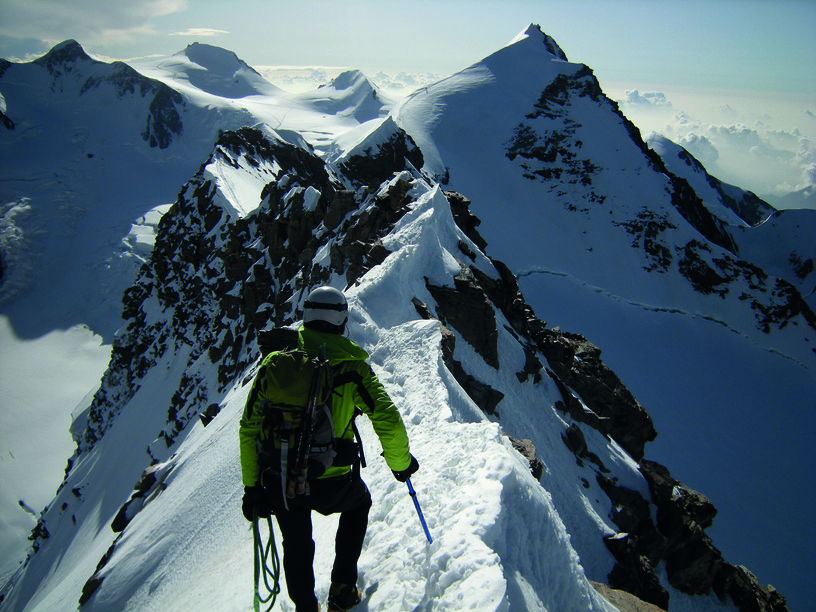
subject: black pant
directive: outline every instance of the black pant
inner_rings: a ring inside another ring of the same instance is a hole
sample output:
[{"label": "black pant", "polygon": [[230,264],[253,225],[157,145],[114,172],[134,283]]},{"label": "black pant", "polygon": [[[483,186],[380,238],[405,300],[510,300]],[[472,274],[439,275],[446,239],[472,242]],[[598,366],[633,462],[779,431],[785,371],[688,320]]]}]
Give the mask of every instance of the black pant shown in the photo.
[{"label": "black pant", "polygon": [[367,528],[368,514],[372,504],[370,494],[364,482],[351,474],[331,478],[309,481],[309,494],[287,500],[289,509],[285,510],[280,483],[275,476],[271,476],[263,482],[283,538],[283,567],[289,595],[299,612],[310,612],[318,609],[313,568],[315,546],[312,536],[311,510],[315,510],[323,515],[341,513],[335,540],[335,558],[331,576],[332,582],[355,585],[357,581],[357,564],[362,548]]}]

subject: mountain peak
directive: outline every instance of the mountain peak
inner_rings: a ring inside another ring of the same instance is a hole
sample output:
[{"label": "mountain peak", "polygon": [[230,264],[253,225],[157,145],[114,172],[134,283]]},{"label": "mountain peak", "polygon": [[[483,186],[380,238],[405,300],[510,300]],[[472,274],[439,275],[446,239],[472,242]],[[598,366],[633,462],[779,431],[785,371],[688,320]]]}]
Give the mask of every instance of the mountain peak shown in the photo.
[{"label": "mountain peak", "polygon": [[82,46],[75,39],[68,39],[56,45],[47,53],[33,62],[38,65],[49,67],[49,68],[57,64],[67,64],[78,60],[85,61],[94,61],[87,54]]},{"label": "mountain peak", "polygon": [[321,86],[317,90],[300,95],[300,99],[323,112],[342,117],[352,118],[360,123],[383,117],[391,108],[393,101],[383,94],[361,71],[354,69],[342,72],[330,82]]},{"label": "mountain peak", "polygon": [[212,95],[230,99],[236,99],[256,95],[276,95],[280,90],[272,85],[255,70],[238,57],[234,52],[220,47],[194,42],[168,59],[162,60],[159,64],[172,73],[177,73],[176,81],[188,81],[192,86]]},{"label": "mountain peak", "polygon": [[553,55],[557,58],[565,61],[569,61],[566,55],[556,42],[552,37],[543,32],[540,25],[531,23],[528,27],[511,41],[510,46],[523,40],[528,39],[535,44],[543,44],[549,53]]},{"label": "mountain peak", "polygon": [[[345,90],[354,87],[362,87],[372,91],[374,87],[367,78],[361,71],[354,69],[343,72],[333,79],[328,86],[332,87],[337,90]],[[321,87],[327,87],[325,85]]]},{"label": "mountain peak", "polygon": [[220,76],[231,76],[242,70],[248,70],[256,74],[258,73],[248,65],[233,52],[216,46],[195,42],[188,45],[185,50],[176,55],[182,55],[189,59],[189,60],[213,74]]}]

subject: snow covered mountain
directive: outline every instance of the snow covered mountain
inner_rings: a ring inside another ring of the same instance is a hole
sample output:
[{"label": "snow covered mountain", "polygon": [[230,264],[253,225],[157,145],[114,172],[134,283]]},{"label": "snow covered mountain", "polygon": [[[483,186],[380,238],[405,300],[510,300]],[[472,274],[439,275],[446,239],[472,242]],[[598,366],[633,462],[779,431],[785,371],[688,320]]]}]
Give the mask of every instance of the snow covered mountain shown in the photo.
[{"label": "snow covered mountain", "polygon": [[[36,63],[0,65],[3,118],[2,210],[3,312],[20,338],[37,338],[52,328],[86,324],[114,346],[101,385],[74,421],[77,447],[62,485],[34,528],[34,550],[3,591],[2,610],[93,609],[250,609],[252,541],[240,512],[236,425],[258,357],[257,331],[266,326],[294,324],[309,288],[325,282],[346,290],[353,308],[349,335],[369,351],[375,369],[403,413],[421,469],[414,480],[435,541],[427,546],[406,493],[378,461],[364,473],[376,501],[360,571],[369,610],[614,610],[588,581],[606,583],[673,610],[785,609],[784,600],[714,546],[746,535],[737,513],[722,508],[752,504],[747,521],[772,519],[776,540],[753,531],[765,554],[790,577],[791,590],[806,594],[813,561],[799,550],[813,534],[805,513],[813,494],[799,490],[809,477],[810,428],[795,426],[811,413],[814,394],[813,217],[777,213],[738,189],[722,185],[694,164],[675,165],[682,152],[656,138],[647,146],[583,65],[569,62],[553,40],[533,25],[503,50],[395,105],[355,71],[312,93],[294,95],[275,89],[229,51],[193,44],[180,54],[131,67],[94,61],[74,41],[62,44]],[[317,520],[318,582],[327,590],[334,520]],[[785,509],[764,499],[771,488],[784,491]],[[677,482],[654,458],[714,501]],[[376,437],[364,427],[365,448],[376,448]],[[777,414],[761,410],[772,396]],[[756,385],[759,368],[772,380]],[[705,445],[716,434],[717,451]]]}]

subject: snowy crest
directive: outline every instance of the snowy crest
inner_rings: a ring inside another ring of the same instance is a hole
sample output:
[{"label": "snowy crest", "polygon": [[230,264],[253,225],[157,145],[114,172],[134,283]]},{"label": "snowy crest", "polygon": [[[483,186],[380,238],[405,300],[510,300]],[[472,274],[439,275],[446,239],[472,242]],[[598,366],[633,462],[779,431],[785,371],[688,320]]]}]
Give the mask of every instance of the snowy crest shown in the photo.
[{"label": "snowy crest", "polygon": [[392,100],[371,83],[363,73],[357,70],[350,70],[340,74],[329,83],[312,92],[303,93],[299,97],[303,102],[321,111],[341,118],[350,117],[361,123],[384,117],[388,112],[393,104]]},{"label": "snowy crest", "polygon": [[227,99],[242,98],[254,95],[273,95],[280,91],[239,58],[232,52],[218,47],[194,42],[184,50],[159,64],[187,79],[191,85],[207,93]]},{"label": "snowy crest", "polygon": [[519,44],[536,44],[543,45],[548,53],[563,61],[568,61],[567,56],[552,37],[544,33],[539,25],[535,24],[530,24],[527,28],[513,39],[508,46]]}]

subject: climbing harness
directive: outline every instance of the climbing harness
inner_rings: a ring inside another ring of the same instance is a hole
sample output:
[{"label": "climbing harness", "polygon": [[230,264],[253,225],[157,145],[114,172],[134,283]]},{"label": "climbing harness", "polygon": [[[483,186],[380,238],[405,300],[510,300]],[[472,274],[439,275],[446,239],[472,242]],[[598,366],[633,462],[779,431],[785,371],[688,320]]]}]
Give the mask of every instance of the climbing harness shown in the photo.
[{"label": "climbing harness", "polygon": [[[260,536],[259,521],[256,510],[252,524],[254,544],[253,548],[254,554],[254,612],[260,612],[260,605],[270,603],[264,612],[269,612],[273,607],[280,592],[280,564],[270,517],[266,517],[269,530],[269,537],[265,545]],[[263,597],[260,593],[260,584],[261,578],[268,594]],[[272,583],[270,587],[270,577]],[[269,558],[271,552],[271,560]]]}]

